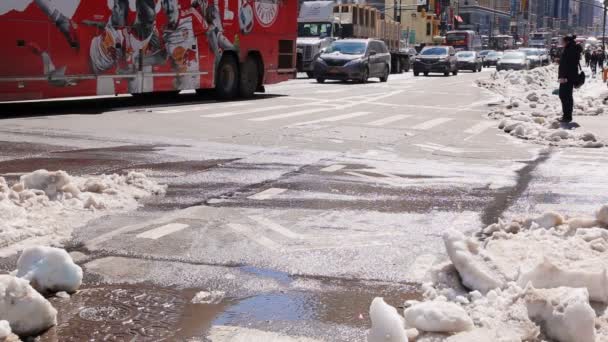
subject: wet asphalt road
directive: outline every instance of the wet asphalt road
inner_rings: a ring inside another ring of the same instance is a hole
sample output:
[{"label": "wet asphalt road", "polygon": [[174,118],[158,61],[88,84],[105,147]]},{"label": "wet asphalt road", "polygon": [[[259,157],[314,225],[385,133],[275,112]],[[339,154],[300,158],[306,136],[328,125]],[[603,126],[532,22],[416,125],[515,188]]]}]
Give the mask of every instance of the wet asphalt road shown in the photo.
[{"label": "wet asphalt road", "polygon": [[[472,85],[476,78],[488,76],[487,71],[450,77],[415,78],[410,74],[394,76],[386,83],[355,84],[329,83],[320,85],[303,78],[267,88],[268,92],[249,101],[218,103],[209,98],[183,94],[178,97],[140,101],[129,97],[42,102],[25,104],[0,104],[0,174],[12,179],[36,169],[63,170],[78,175],[139,171],[168,186],[166,197],[147,200],[137,212],[106,216],[78,227],[65,245],[85,271],[85,286],[70,299],[51,299],[60,312],[59,325],[41,337],[43,341],[105,340],[110,341],[226,341],[247,335],[250,341],[264,341],[273,336],[332,341],[362,341],[369,326],[368,307],[374,296],[383,296],[391,305],[400,306],[404,300],[418,298],[420,283],[431,279],[431,268],[446,261],[440,234],[448,227],[472,233],[519,208],[546,208],[548,203],[559,203],[564,194],[540,198],[543,183],[560,184],[560,179],[543,177],[543,171],[564,153],[522,143],[500,134],[494,123],[483,117],[493,96]],[[225,295],[210,304],[191,304],[191,300],[198,291],[222,291]],[[0,259],[0,272],[14,268],[15,256]],[[155,231],[154,238],[141,238],[149,231]],[[596,186],[608,187],[595,178]]]}]

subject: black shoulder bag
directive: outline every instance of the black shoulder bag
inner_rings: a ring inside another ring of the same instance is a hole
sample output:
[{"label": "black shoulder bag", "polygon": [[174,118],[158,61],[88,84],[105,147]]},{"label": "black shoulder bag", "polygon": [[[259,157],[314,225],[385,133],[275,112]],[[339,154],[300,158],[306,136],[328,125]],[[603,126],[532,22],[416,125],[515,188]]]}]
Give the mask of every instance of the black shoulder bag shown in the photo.
[{"label": "black shoulder bag", "polygon": [[579,59],[578,67],[580,71],[577,78],[574,82],[574,88],[580,88],[585,82],[586,76],[580,65],[580,61]]}]

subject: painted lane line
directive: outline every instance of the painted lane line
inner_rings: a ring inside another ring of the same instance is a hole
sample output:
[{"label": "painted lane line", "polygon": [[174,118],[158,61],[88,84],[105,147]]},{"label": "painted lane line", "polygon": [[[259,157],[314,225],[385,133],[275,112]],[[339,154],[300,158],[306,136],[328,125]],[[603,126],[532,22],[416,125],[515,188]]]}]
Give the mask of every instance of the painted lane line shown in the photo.
[{"label": "painted lane line", "polygon": [[401,114],[397,115],[391,116],[388,117],[373,121],[367,123],[366,125],[377,126],[381,126],[396,122],[412,116],[413,115],[408,115]]},{"label": "painted lane line", "polygon": [[287,189],[277,188],[270,188],[261,192],[248,197],[249,199],[258,200],[265,200],[270,199],[275,196],[287,191]]},{"label": "painted lane line", "polygon": [[372,241],[371,243],[359,244],[340,244],[332,246],[316,246],[296,248],[290,248],[288,252],[301,252],[317,250],[323,250],[346,249],[360,248],[379,247],[385,247],[393,245],[391,242],[384,242]]},{"label": "painted lane line", "polygon": [[253,121],[260,122],[280,119],[310,114],[331,110],[333,108],[317,108],[315,109],[309,109],[282,114],[268,116],[250,119],[249,120],[249,121]]},{"label": "painted lane line", "polygon": [[455,119],[452,118],[437,118],[419,124],[412,127],[412,129],[419,130],[427,130],[451,121]]},{"label": "painted lane line", "polygon": [[347,174],[364,179],[373,183],[384,183],[393,186],[398,186],[400,185],[390,180],[391,178],[388,179],[383,177],[373,177],[368,175],[353,171],[346,172],[346,175]]},{"label": "painted lane line", "polygon": [[317,94],[333,93],[337,93],[344,92],[350,90],[349,88],[345,87],[336,89],[320,90],[314,92]]},{"label": "painted lane line", "polygon": [[496,126],[496,122],[492,121],[482,121],[465,130],[464,133],[466,134],[470,134],[472,135],[464,139],[466,140],[470,139],[470,138],[480,134],[486,130],[494,126]]},{"label": "painted lane line", "polygon": [[345,165],[336,164],[324,168],[319,171],[324,172],[335,172],[340,170],[346,167]]},{"label": "painted lane line", "polygon": [[189,107],[170,109],[166,110],[156,111],[156,113],[168,114],[172,113],[189,112],[208,109],[230,108],[251,105],[251,102],[241,102],[237,103],[220,105],[215,105],[212,103],[206,106],[198,105],[200,106]]},{"label": "painted lane line", "polygon": [[257,216],[249,216],[249,218],[264,227],[274,231],[279,234],[284,236],[290,239],[306,239],[306,236],[292,231],[288,229],[277,223],[263,217]]},{"label": "painted lane line", "polygon": [[235,223],[229,223],[228,226],[235,231],[264,247],[265,247],[271,250],[281,250],[281,248],[278,244],[266,237],[259,234],[255,232],[247,226],[241,224]]},{"label": "painted lane line", "polygon": [[167,235],[169,235],[189,227],[189,225],[185,224],[175,223],[171,223],[173,224],[168,224],[139,234],[135,237],[140,238],[151,239],[156,240]]},{"label": "painted lane line", "polygon": [[353,113],[346,114],[334,116],[304,122],[296,123],[289,126],[298,126],[307,125],[326,122],[334,122],[348,119],[362,116],[371,114],[371,112],[355,112]]},{"label": "painted lane line", "polygon": [[[344,105],[339,105],[332,108],[323,108],[311,109],[305,110],[282,114],[262,117],[251,119],[249,121],[265,121],[288,118],[293,117],[316,113],[331,110],[340,110],[349,108],[380,100],[381,99],[393,96],[403,92],[402,90],[386,93],[379,93],[382,94],[371,98],[368,96],[364,96],[364,99],[359,101],[354,101]],[[361,99],[361,96],[357,97]],[[347,99],[344,98],[340,100]]]},{"label": "painted lane line", "polygon": [[218,118],[235,116],[239,115],[250,114],[267,111],[275,110],[280,109],[284,109],[289,107],[291,106],[285,105],[275,105],[277,106],[264,107],[260,108],[256,108],[248,110],[232,112],[229,112],[213,114],[202,115],[199,117],[206,118]]}]

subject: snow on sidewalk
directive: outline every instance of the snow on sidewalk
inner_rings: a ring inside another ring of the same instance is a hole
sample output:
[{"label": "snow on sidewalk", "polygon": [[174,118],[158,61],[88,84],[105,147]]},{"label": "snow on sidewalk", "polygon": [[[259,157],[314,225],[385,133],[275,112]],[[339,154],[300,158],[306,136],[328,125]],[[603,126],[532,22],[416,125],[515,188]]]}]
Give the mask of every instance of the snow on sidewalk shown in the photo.
[{"label": "snow on sidewalk", "polygon": [[[605,146],[607,137],[598,136],[586,127],[581,127],[575,122],[568,124],[560,124],[557,120],[562,116],[561,104],[558,96],[552,93],[560,86],[557,82],[557,66],[552,65],[527,71],[501,71],[491,73],[488,79],[481,79],[477,81],[477,85],[503,96],[502,105],[488,114],[489,118],[499,120],[498,128],[515,137],[536,143],[554,146],[573,146],[595,148]],[[588,78],[586,84],[574,91],[574,121],[579,116],[596,116],[608,113],[608,104],[603,100],[608,93],[608,88],[601,80]]]},{"label": "snow on sidewalk", "polygon": [[[424,301],[408,301],[404,304],[405,325],[404,330],[418,342],[465,342],[526,341],[585,342],[608,341],[608,313],[604,309],[608,302],[608,208],[606,204],[590,217],[569,217],[552,211],[538,216],[516,218],[509,221],[500,221],[487,227],[476,237],[468,237],[455,230],[448,230],[443,237],[450,262],[434,267],[433,283],[423,284]],[[390,325],[388,318],[383,322],[373,322],[376,336],[395,336],[395,325]],[[390,322],[398,319],[391,316]],[[385,331],[376,331],[384,327]]]},{"label": "snow on sidewalk", "polygon": [[60,245],[69,238],[73,229],[86,224],[89,220],[108,214],[133,210],[137,208],[141,199],[151,196],[164,194],[166,187],[159,185],[141,173],[131,172],[126,175],[107,175],[83,177],[73,177],[62,171],[51,172],[44,170],[39,170],[20,177],[19,181],[9,185],[4,178],[0,176],[0,257],[11,255],[30,245]]}]

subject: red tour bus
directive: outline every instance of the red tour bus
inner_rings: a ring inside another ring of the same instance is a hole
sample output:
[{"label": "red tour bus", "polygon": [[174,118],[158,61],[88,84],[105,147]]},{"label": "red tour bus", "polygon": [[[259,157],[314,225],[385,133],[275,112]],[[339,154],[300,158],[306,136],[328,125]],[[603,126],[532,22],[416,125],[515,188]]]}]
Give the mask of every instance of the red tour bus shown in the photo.
[{"label": "red tour bus", "polygon": [[7,101],[81,96],[173,92],[190,89],[198,90],[214,88],[221,99],[252,96],[254,92],[263,90],[263,85],[284,81],[295,76],[297,21],[297,1],[293,0],[0,0],[0,47],[0,101]]},{"label": "red tour bus", "polygon": [[474,31],[468,30],[464,30],[460,31],[450,31],[446,33],[446,45],[452,46],[456,51],[480,51],[482,47],[481,39],[479,35]]}]

